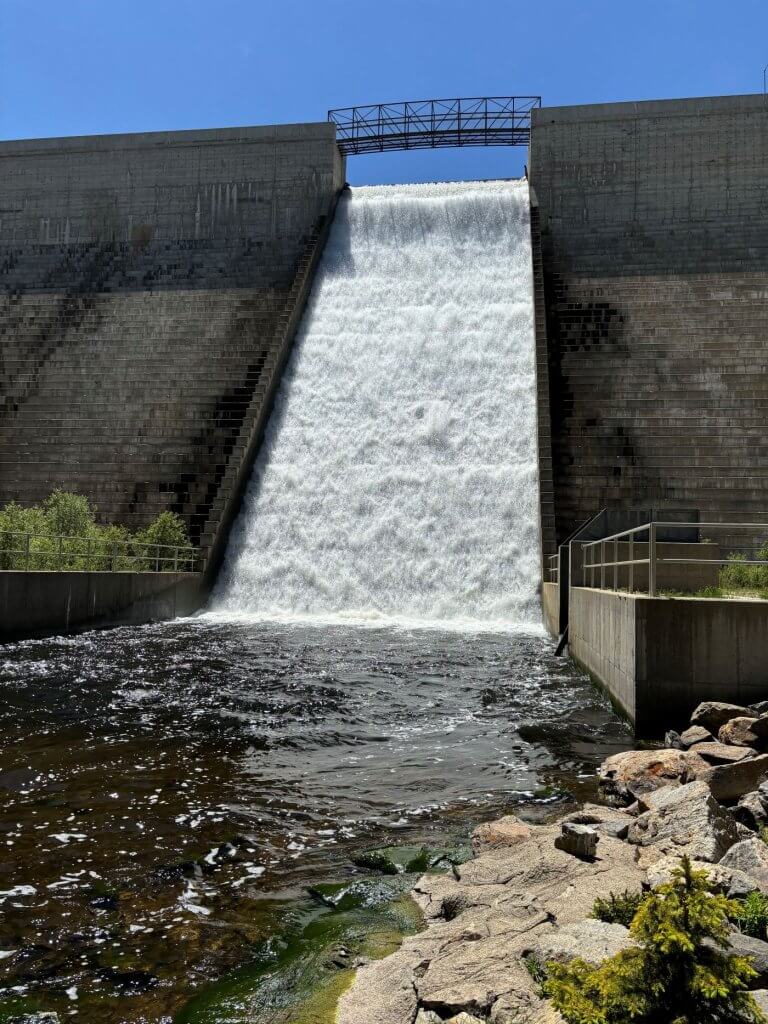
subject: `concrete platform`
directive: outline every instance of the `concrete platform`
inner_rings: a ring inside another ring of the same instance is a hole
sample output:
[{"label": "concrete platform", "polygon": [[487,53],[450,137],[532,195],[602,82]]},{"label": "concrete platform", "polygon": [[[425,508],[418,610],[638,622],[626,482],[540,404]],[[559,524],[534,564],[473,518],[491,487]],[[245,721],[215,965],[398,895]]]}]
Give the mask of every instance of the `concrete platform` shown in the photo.
[{"label": "concrete platform", "polygon": [[768,601],[732,599],[676,598],[655,598],[577,587],[570,590],[569,654],[609,693],[616,706],[633,722],[637,736],[652,738],[663,728],[684,726],[692,710],[700,701],[713,700],[747,704],[768,698]]}]

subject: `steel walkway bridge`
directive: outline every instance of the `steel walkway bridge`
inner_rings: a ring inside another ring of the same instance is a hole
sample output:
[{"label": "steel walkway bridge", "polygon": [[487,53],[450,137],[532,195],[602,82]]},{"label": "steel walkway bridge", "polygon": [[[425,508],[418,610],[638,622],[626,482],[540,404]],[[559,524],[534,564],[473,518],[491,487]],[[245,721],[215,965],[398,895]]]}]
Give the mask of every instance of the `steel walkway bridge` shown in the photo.
[{"label": "steel walkway bridge", "polygon": [[335,109],[328,112],[328,120],[336,124],[337,142],[343,154],[354,154],[400,150],[447,147],[528,145],[530,136],[532,110],[541,106],[541,96],[508,96],[419,100]]}]

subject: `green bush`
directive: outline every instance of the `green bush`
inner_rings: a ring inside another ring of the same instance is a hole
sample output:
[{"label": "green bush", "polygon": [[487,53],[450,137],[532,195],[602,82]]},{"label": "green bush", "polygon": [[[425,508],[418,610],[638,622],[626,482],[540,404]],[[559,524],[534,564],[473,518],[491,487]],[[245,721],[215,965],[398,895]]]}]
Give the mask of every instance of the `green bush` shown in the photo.
[{"label": "green bush", "polygon": [[731,915],[731,919],[741,932],[752,937],[765,940],[768,935],[768,896],[760,892],[751,892],[745,898],[733,900],[738,909]]},{"label": "green bush", "polygon": [[[102,526],[96,522],[95,513],[84,496],[56,490],[40,506],[24,507],[12,502],[0,508],[0,570],[41,570],[150,571],[156,569],[173,569],[177,563],[179,570],[194,568],[194,549],[189,540],[184,522],[172,512],[162,512],[148,527],[134,535],[124,527],[116,525]],[[178,555],[158,545],[168,545],[182,549]]]},{"label": "green bush", "polygon": [[[768,589],[768,565],[761,565],[742,561],[740,565],[737,559],[745,560],[747,555],[737,552],[731,552],[728,557],[730,563],[721,569],[719,579],[721,588],[736,590],[742,589],[756,590],[760,591]],[[768,561],[768,542],[758,550],[756,557],[758,561]]]},{"label": "green bush", "polygon": [[686,857],[670,882],[657,888],[643,900],[631,924],[631,933],[638,944],[595,966],[578,959],[566,965],[553,962],[547,963],[548,978],[542,988],[568,1024],[735,1024],[739,1022],[766,1022],[748,991],[748,984],[758,975],[746,958],[728,955],[729,918],[739,911],[734,902],[714,892],[705,871],[695,871]]},{"label": "green bush", "polygon": [[627,891],[619,895],[611,893],[607,899],[599,898],[595,901],[591,916],[606,923],[620,924],[626,927],[630,926],[645,896],[641,893],[631,893]]}]

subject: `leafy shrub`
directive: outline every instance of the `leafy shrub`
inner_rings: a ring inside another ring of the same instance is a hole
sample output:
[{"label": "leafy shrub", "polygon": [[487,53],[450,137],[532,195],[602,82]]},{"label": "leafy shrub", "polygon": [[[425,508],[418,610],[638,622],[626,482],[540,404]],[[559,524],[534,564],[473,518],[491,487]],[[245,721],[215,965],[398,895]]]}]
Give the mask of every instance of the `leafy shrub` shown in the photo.
[{"label": "leafy shrub", "polygon": [[[136,554],[145,566],[150,569],[171,571],[175,568],[176,554],[164,549],[168,546],[182,548],[184,552],[179,552],[179,557],[190,557],[193,553],[193,548],[189,541],[185,524],[181,518],[172,512],[166,511],[160,514],[149,526],[137,533],[135,538]],[[173,557],[174,563],[169,561],[169,557]],[[179,569],[184,567],[179,563]]]},{"label": "leafy shrub", "polygon": [[617,923],[626,927],[630,926],[645,896],[641,893],[632,893],[626,891],[622,894],[611,893],[607,899],[599,898],[595,901],[591,916],[606,923]]},{"label": "leafy shrub", "polygon": [[[194,549],[189,540],[184,522],[173,513],[163,512],[144,530],[133,536],[125,527],[116,525],[102,526],[96,522],[95,513],[84,496],[56,490],[45,501],[42,506],[23,507],[13,502],[0,508],[0,570],[132,570],[173,569],[176,556],[157,545],[170,545],[181,548],[178,559],[179,570],[193,568]],[[162,561],[170,555],[174,561]]]},{"label": "leafy shrub", "polygon": [[768,935],[768,896],[760,892],[752,892],[743,898],[732,901],[737,905],[738,909],[732,914],[731,919],[741,932],[752,937],[765,940]]},{"label": "leafy shrub", "polygon": [[[728,555],[729,563],[721,569],[719,579],[721,588],[737,589],[764,590],[768,588],[768,565],[761,565],[743,561],[739,564],[738,559],[744,560],[748,557],[744,553],[733,552]],[[768,561],[768,543],[761,546],[756,555],[757,561]]]},{"label": "leafy shrub", "polygon": [[728,918],[738,912],[735,902],[715,893],[705,871],[695,871],[686,857],[671,879],[644,898],[631,924],[631,933],[638,944],[595,966],[577,958],[567,965],[547,963],[548,976],[543,989],[568,1024],[735,1024],[739,1022],[766,1022],[746,987],[758,975],[746,958],[728,955]]}]

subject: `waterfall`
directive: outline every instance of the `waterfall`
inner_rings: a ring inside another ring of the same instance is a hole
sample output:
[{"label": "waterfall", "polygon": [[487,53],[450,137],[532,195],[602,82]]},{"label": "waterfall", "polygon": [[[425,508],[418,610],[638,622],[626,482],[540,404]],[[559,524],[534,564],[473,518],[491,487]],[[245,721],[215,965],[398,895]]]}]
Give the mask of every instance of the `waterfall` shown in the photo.
[{"label": "waterfall", "polygon": [[538,489],[532,273],[527,182],[493,182],[354,188],[340,199],[337,213],[213,597],[212,611],[233,614],[401,619],[496,624],[539,621]]}]

